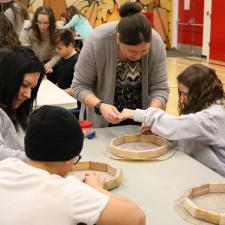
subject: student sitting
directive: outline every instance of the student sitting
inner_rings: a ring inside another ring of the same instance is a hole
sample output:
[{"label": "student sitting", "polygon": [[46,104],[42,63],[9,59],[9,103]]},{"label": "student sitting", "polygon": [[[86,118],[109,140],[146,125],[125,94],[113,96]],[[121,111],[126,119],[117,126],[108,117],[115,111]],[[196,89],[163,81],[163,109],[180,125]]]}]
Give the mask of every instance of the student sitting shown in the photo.
[{"label": "student sitting", "polygon": [[69,30],[60,30],[57,34],[55,39],[56,45],[56,51],[61,58],[60,62],[58,64],[55,68],[54,75],[54,82],[61,88],[65,90],[68,94],[72,94],[72,89],[70,88],[72,81],[74,72],[74,68],[78,58],[79,54],[75,51],[74,44],[74,38],[72,34]]},{"label": "student sitting", "polygon": [[26,160],[26,157],[24,151],[24,138],[30,115],[34,105],[42,78],[44,74],[44,68],[41,62],[30,48],[22,46],[12,46],[0,49],[0,160],[5,159],[10,157],[14,157]]},{"label": "student sitting", "polygon": [[151,127],[152,132],[167,139],[177,141],[177,146],[185,152],[194,158],[225,177],[225,96],[222,83],[217,77],[214,70],[200,64],[193,64],[185,70],[177,77],[179,97],[179,107],[180,117],[173,116],[168,114],[162,110],[157,108],[150,108],[146,110],[142,110],[138,109],[134,110],[124,109],[122,113],[122,118],[125,119],[129,118],[137,121],[142,122]]},{"label": "student sitting", "polygon": [[63,108],[55,106],[44,106],[32,113],[25,138],[25,150],[26,154],[29,159],[27,163],[16,159],[10,158],[0,162],[0,212],[1,224],[8,225],[16,224],[19,225],[35,225],[39,224],[50,225],[73,225],[83,223],[90,225],[96,224],[101,225],[145,225],[145,216],[138,206],[130,200],[122,197],[117,196],[103,189],[101,184],[99,175],[95,173],[88,173],[83,182],[73,176],[62,177],[71,170],[73,164],[79,161],[84,139],[82,131],[78,121],[69,111]]}]

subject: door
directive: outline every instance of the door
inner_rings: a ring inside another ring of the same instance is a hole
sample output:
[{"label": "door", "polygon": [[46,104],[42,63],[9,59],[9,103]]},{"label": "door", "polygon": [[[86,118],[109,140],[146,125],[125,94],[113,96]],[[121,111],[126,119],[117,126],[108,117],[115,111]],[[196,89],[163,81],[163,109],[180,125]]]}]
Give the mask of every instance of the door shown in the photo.
[{"label": "door", "polygon": [[204,0],[179,0],[178,15],[178,49],[180,49],[188,53],[194,54],[201,55],[202,47],[203,30],[204,6]]},{"label": "door", "polygon": [[216,0],[212,1],[212,5],[211,24],[211,28],[210,47],[210,59],[222,61],[225,61],[225,28],[224,24],[225,6],[225,1],[223,0]]}]

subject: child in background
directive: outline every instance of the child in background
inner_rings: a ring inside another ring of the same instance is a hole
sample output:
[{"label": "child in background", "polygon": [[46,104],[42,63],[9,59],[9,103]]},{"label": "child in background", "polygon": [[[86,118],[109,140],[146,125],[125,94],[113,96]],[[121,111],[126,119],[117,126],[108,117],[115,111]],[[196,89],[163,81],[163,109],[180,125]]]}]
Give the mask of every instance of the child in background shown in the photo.
[{"label": "child in background", "polygon": [[70,29],[72,28],[76,33],[82,37],[82,42],[84,43],[88,36],[93,30],[92,26],[91,25],[85,15],[78,10],[75,6],[72,5],[67,8],[67,13],[69,17],[70,21],[64,27],[64,29]]},{"label": "child in background", "polygon": [[151,131],[156,134],[169,140],[176,141],[176,145],[183,151],[210,168],[225,177],[225,99],[225,95],[222,82],[218,79],[214,70],[200,64],[195,64],[190,66],[177,77],[179,97],[179,107],[180,117],[173,116],[158,108],[153,108],[151,107],[146,110],[142,110],[138,109],[134,110],[124,109],[122,112],[122,119],[132,119],[139,122],[142,122],[151,127]]},{"label": "child in background", "polygon": [[1,197],[0,206],[0,212],[1,224],[8,225],[16,224],[19,225],[35,225],[39,224],[50,225],[69,225],[84,224],[91,225],[95,224],[104,225],[145,225],[145,216],[142,210],[133,202],[126,198],[115,195],[103,189],[99,174],[91,172],[87,173],[83,182],[73,176],[68,176],[64,177],[81,158],[80,153],[83,146],[83,134],[78,121],[69,111],[63,108],[55,106],[43,106],[31,115],[25,138],[25,150],[26,154],[29,159],[26,163],[14,158],[7,159],[0,162],[0,193]]},{"label": "child in background", "polygon": [[55,41],[56,47],[56,51],[57,53],[61,58],[60,62],[56,65],[54,73],[54,81],[60,88],[64,89],[67,93],[71,95],[72,93],[72,89],[70,88],[72,81],[74,72],[74,68],[77,61],[79,55],[76,51],[74,47],[74,38],[72,34],[69,30],[65,29],[67,30],[60,30],[56,35]]}]

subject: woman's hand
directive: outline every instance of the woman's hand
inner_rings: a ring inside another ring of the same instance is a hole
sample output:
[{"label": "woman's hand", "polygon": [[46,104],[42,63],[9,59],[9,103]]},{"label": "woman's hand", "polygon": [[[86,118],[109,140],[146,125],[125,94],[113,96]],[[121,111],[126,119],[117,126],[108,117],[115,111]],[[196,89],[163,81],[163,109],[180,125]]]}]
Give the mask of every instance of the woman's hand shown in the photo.
[{"label": "woman's hand", "polygon": [[117,109],[115,106],[109,104],[103,103],[102,103],[100,107],[100,112],[101,110],[102,115],[105,119],[108,122],[112,124],[119,124],[117,123],[121,122],[121,114]]}]

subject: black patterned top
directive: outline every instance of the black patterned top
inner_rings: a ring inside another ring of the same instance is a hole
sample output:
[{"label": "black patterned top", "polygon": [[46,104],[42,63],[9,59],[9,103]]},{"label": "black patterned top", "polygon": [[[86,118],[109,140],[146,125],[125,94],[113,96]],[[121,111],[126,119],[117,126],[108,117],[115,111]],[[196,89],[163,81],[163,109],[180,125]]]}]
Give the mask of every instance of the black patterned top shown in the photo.
[{"label": "black patterned top", "polygon": [[135,109],[138,108],[142,109],[142,85],[141,66],[141,62],[139,61],[132,61],[124,62],[118,61],[117,66],[116,73],[115,92],[114,99],[114,103],[113,105],[120,111],[121,111],[125,108]]}]

